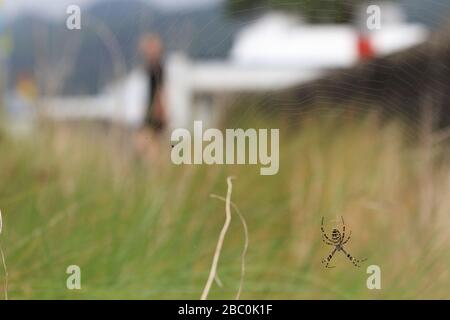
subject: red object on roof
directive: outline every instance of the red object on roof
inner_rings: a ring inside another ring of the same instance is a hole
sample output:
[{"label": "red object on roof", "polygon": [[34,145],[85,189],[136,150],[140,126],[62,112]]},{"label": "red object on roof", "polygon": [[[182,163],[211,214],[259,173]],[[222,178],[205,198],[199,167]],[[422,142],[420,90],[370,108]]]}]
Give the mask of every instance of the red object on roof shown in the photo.
[{"label": "red object on roof", "polygon": [[369,59],[375,56],[375,52],[369,37],[363,35],[359,35],[358,38],[358,44],[357,42],[358,50],[358,54],[360,59],[363,60]]}]

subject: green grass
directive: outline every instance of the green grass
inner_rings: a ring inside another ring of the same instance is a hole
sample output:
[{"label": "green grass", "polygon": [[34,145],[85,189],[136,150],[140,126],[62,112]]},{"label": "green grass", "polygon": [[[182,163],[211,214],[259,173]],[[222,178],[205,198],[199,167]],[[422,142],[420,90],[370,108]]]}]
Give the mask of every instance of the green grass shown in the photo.
[{"label": "green grass", "polygon": [[[226,196],[226,176],[234,175],[232,201],[237,204],[247,221],[250,239],[242,299],[349,298],[363,299],[380,298],[450,298],[450,244],[449,240],[450,210],[450,168],[446,146],[437,146],[433,151],[432,183],[435,193],[428,204],[431,213],[424,217],[420,195],[424,185],[419,145],[407,134],[406,126],[397,121],[380,123],[375,116],[349,117],[327,112],[326,116],[304,115],[296,130],[281,124],[280,171],[276,176],[259,176],[259,166],[173,166],[167,150],[156,163],[149,163],[130,152],[130,147],[117,142],[115,133],[85,129],[42,128],[29,138],[16,139],[3,132],[0,143],[0,208],[3,214],[3,231],[0,240],[6,255],[9,272],[9,299],[70,299],[87,298],[114,299],[198,299],[206,282],[217,239],[225,218],[225,203],[209,197],[211,193]],[[240,257],[244,242],[243,228],[235,214],[225,241],[217,270],[224,287],[213,285],[209,298],[233,299],[239,286],[241,261]],[[338,253],[334,261],[335,269],[324,269],[320,262],[331,250],[321,242],[320,221],[324,215],[330,229],[333,221],[342,214],[353,233],[347,249],[355,256],[368,258],[360,270]],[[371,264],[380,265],[382,272],[382,291],[366,289],[366,267]],[[66,290],[66,267],[73,264],[81,267],[82,291]],[[264,126],[267,120],[258,120],[251,125]],[[0,290],[5,276],[0,270]]]}]

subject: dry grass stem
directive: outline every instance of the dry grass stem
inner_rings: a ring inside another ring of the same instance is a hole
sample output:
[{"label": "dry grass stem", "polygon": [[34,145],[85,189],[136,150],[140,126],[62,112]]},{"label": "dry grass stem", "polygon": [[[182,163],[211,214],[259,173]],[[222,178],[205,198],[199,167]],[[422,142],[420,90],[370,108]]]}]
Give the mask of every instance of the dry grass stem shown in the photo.
[{"label": "dry grass stem", "polygon": [[213,259],[208,279],[201,296],[201,300],[206,300],[208,296],[213,280],[214,281],[217,270],[217,267],[220,256],[220,254],[225,236],[229,227],[231,220],[231,212],[230,205],[232,190],[232,184],[231,180],[234,178],[228,176],[227,181],[228,188],[226,202],[226,219],[223,227],[220,233]]},{"label": "dry grass stem", "polygon": [[[239,289],[235,298],[237,300],[239,300],[242,291],[245,273],[245,259],[248,248],[249,242],[248,228],[245,220],[239,209],[235,203],[231,202],[230,202],[232,207],[236,212],[240,219],[244,229],[244,247],[241,256],[241,273]],[[226,199],[220,196],[216,195],[211,195],[211,197],[224,201],[226,201]]]},{"label": "dry grass stem", "polygon": [[[5,276],[5,281],[4,294],[5,300],[8,300],[8,274],[5,257],[1,244],[0,245],[0,253],[4,270]],[[0,210],[0,234],[1,236],[3,224],[2,221],[2,215]]]}]

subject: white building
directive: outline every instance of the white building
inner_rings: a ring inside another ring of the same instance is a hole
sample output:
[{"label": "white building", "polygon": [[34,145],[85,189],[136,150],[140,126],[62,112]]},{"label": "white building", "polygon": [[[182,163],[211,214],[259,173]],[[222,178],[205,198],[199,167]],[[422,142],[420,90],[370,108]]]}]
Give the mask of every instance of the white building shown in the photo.
[{"label": "white building", "polygon": [[[222,95],[230,95],[243,92],[263,92],[280,90],[319,78],[328,70],[351,67],[360,60],[358,45],[361,33],[357,28],[351,25],[309,25],[296,18],[280,13],[270,13],[242,29],[237,35],[228,59],[223,61],[191,61],[180,53],[174,53],[167,58],[166,94],[170,124],[171,128],[180,127],[190,127],[194,120],[199,119],[213,124],[219,105],[215,97]],[[49,116],[62,119],[75,118],[98,118],[121,122],[134,126],[140,125],[145,111],[146,91],[146,76],[139,70],[134,70],[122,81],[113,85],[102,94],[96,97],[58,98],[45,98],[46,112]],[[428,31],[420,25],[406,23],[399,9],[386,4],[382,9],[381,29],[370,32],[365,35],[375,55],[384,55],[409,48],[426,40]],[[359,25],[365,22],[363,14]]]},{"label": "white building", "polygon": [[[245,92],[272,91],[289,88],[321,77],[329,70],[352,67],[361,59],[358,45],[361,35],[359,29],[352,25],[315,25],[305,24],[296,18],[283,13],[270,13],[242,29],[237,35],[228,60],[216,62],[200,62],[188,61],[186,57],[174,56],[169,59],[168,94],[169,103],[173,127],[188,127],[195,118],[213,122],[215,111],[220,105],[214,103],[214,98],[204,99],[205,95],[212,97],[216,95]],[[428,34],[427,29],[419,24],[407,24],[398,7],[386,3],[382,9],[381,29],[364,34],[375,55],[382,56],[406,49],[426,41]],[[201,92],[203,99],[195,101],[195,92]]]}]

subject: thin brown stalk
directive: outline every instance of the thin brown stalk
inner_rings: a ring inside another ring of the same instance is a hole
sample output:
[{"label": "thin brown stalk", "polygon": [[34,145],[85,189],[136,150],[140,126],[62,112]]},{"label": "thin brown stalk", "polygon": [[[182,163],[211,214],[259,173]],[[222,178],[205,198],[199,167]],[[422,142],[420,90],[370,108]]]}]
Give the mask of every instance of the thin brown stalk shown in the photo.
[{"label": "thin brown stalk", "polygon": [[420,201],[419,205],[420,213],[420,225],[425,225],[430,222],[433,210],[433,163],[432,154],[433,142],[432,138],[434,119],[432,111],[433,106],[432,101],[432,95],[427,95],[421,107],[421,117],[420,140],[420,148],[419,152],[420,162],[420,172],[419,170],[420,178]]},{"label": "thin brown stalk", "polygon": [[223,227],[220,233],[216,248],[213,259],[208,279],[204,288],[203,292],[201,296],[201,300],[206,300],[208,296],[211,286],[215,278],[217,270],[218,263],[225,236],[228,230],[231,220],[231,212],[230,205],[232,190],[232,182],[231,184],[232,177],[228,177],[227,182],[228,188],[226,202],[226,219]]},{"label": "thin brown stalk", "polygon": [[[8,274],[6,262],[4,252],[0,243],[0,253],[4,270],[5,276],[5,281],[4,294],[5,300],[8,300]],[[2,215],[0,210],[0,236],[2,232],[2,225],[3,227],[2,219]]]},{"label": "thin brown stalk", "polygon": [[[240,219],[244,229],[244,247],[241,256],[241,272],[240,283],[238,291],[236,295],[235,300],[239,300],[242,291],[245,273],[245,259],[248,248],[249,243],[248,228],[245,220],[239,209],[235,203],[231,202],[230,202],[232,207],[236,212]],[[224,201],[226,201],[226,199],[220,196],[216,195],[211,195],[211,197]]]}]

